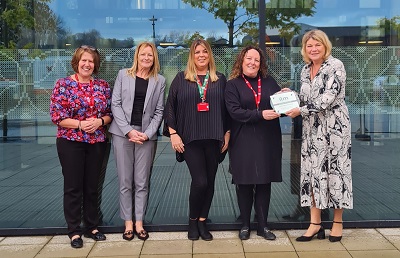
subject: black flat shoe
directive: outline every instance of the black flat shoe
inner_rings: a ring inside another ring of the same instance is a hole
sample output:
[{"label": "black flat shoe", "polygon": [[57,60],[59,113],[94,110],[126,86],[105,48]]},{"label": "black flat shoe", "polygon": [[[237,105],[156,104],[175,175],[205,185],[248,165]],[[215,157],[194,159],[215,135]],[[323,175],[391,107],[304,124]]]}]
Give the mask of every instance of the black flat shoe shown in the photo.
[{"label": "black flat shoe", "polygon": [[133,238],[134,240],[134,234],[132,230],[129,230],[125,232],[122,234],[122,236],[124,240],[131,241]]},{"label": "black flat shoe", "polygon": [[[329,237],[329,241],[332,242],[337,242],[341,241],[342,237],[343,236],[334,236],[330,235]],[[332,222],[335,223],[342,224],[342,222],[338,222],[334,221]]]},{"label": "black flat shoe", "polygon": [[83,241],[81,237],[77,238],[76,238],[70,241],[72,242],[70,243],[72,248],[82,248],[83,246]]},{"label": "black flat shoe", "polygon": [[143,229],[141,231],[137,232],[135,230],[135,233],[139,239],[144,241],[148,239],[149,237],[149,236],[148,232]]},{"label": "black flat shoe", "polygon": [[257,235],[262,237],[267,240],[275,240],[276,238],[275,234],[270,231],[267,227],[264,227],[262,231],[257,231]]},{"label": "black flat shoe", "polygon": [[297,238],[296,237],[296,241],[301,242],[307,242],[312,240],[315,235],[317,235],[317,239],[325,239],[325,232],[323,226],[322,227],[321,223],[317,224],[316,223],[312,223],[310,224],[316,225],[320,225],[320,229],[317,232],[310,236],[304,236],[304,235]]},{"label": "black flat shoe", "polygon": [[86,236],[84,237],[91,238],[96,241],[102,241],[106,240],[106,236],[102,233],[98,231],[96,233],[88,232],[83,235]]},{"label": "black flat shoe", "polygon": [[249,227],[242,227],[239,233],[239,239],[242,240],[248,240],[250,237],[250,231]]}]

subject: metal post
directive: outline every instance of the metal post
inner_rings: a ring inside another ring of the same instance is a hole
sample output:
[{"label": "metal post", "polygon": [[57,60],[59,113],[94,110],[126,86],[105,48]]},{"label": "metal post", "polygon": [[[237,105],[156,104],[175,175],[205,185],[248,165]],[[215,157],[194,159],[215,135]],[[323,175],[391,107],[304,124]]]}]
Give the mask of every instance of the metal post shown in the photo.
[{"label": "metal post", "polygon": [[266,12],[265,14],[266,9],[266,5],[264,0],[260,1],[259,2],[259,46],[264,53],[265,57],[266,55],[266,44],[265,46],[266,38]]},{"label": "metal post", "polygon": [[154,16],[153,14],[152,18],[148,19],[153,22],[152,23],[153,37],[152,35],[154,42],[155,40],[155,21],[157,21],[157,17],[156,19]]}]

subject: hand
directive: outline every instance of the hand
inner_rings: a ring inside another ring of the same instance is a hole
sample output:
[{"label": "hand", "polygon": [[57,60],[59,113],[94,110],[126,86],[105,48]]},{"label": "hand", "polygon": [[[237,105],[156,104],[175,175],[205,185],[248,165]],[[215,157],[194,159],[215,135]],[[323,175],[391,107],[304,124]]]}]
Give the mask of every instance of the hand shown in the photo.
[{"label": "hand", "polygon": [[285,113],[288,116],[292,118],[294,118],[301,114],[300,109],[301,108],[294,108],[290,110]]},{"label": "hand", "polygon": [[81,121],[81,130],[82,130],[88,133],[94,133],[102,124],[102,123],[101,119],[97,118],[88,118],[88,119]]},{"label": "hand", "polygon": [[184,145],[181,138],[178,134],[171,134],[170,137],[172,149],[181,153],[185,152],[184,151]]},{"label": "hand", "polygon": [[[127,136],[128,136],[130,142],[133,142],[139,144],[143,144],[143,142],[147,140],[149,138],[143,133],[138,131],[133,129],[133,130],[130,131]],[[145,138],[147,137],[147,139]]]},{"label": "hand", "polygon": [[230,137],[230,133],[229,131],[225,133],[224,138],[224,145],[222,146],[221,153],[225,152],[228,148]]},{"label": "hand", "polygon": [[272,110],[264,110],[262,111],[262,115],[265,120],[272,120],[277,118],[280,117],[280,114],[275,112],[275,111],[271,109]]},{"label": "hand", "polygon": [[278,92],[281,93],[293,91],[289,88],[283,88]]}]

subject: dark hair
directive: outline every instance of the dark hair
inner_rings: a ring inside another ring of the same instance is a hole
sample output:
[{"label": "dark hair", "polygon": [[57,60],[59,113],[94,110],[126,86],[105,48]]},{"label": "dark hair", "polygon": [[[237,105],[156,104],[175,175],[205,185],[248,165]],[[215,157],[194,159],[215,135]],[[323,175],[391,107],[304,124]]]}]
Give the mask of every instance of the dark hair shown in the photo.
[{"label": "dark hair", "polygon": [[248,51],[252,49],[256,50],[259,53],[260,57],[260,66],[259,73],[262,77],[266,77],[267,75],[267,69],[266,60],[265,56],[263,52],[258,46],[250,45],[242,49],[240,53],[238,54],[235,62],[232,69],[229,79],[237,78],[243,74],[243,70],[242,65],[245,57]]},{"label": "dark hair", "polygon": [[100,55],[97,49],[91,46],[87,45],[83,45],[78,48],[75,51],[72,57],[71,63],[72,69],[73,67],[74,72],[78,73],[78,68],[79,62],[84,52],[86,52],[92,55],[94,62],[94,68],[93,73],[96,74],[99,72],[100,64]]}]

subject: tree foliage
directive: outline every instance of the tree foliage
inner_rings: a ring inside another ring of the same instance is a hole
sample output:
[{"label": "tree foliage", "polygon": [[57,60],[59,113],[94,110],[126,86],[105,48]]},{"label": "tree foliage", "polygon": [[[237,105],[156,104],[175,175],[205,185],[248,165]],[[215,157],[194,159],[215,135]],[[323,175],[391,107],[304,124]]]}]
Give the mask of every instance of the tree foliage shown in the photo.
[{"label": "tree foliage", "polygon": [[[213,14],[215,18],[220,19],[228,26],[229,46],[233,46],[233,39],[243,34],[248,34],[255,38],[258,37],[258,1],[254,0],[239,0],[235,1],[225,0],[181,0],[184,2],[191,5],[193,7],[203,9]],[[266,25],[271,28],[278,28],[282,37],[291,37],[299,30],[299,26],[293,21],[302,16],[310,16],[314,13],[313,9],[316,3],[316,0],[272,0],[266,4]]]},{"label": "tree foliage", "polygon": [[35,46],[34,38],[34,32],[43,33],[49,35],[49,31],[55,32],[57,29],[56,15],[51,11],[47,4],[53,0],[2,0],[2,7],[0,15],[0,20],[3,25],[1,33],[1,41],[0,45],[7,48],[11,48],[29,46]]},{"label": "tree foliage", "polygon": [[[379,29],[383,30],[384,35],[382,35],[384,38],[386,46],[387,45],[397,45],[399,44],[400,36],[400,15],[396,15],[398,16],[393,16],[392,18],[388,18],[384,17],[385,18],[378,19],[377,24]],[[365,33],[368,34],[368,32]]]}]

